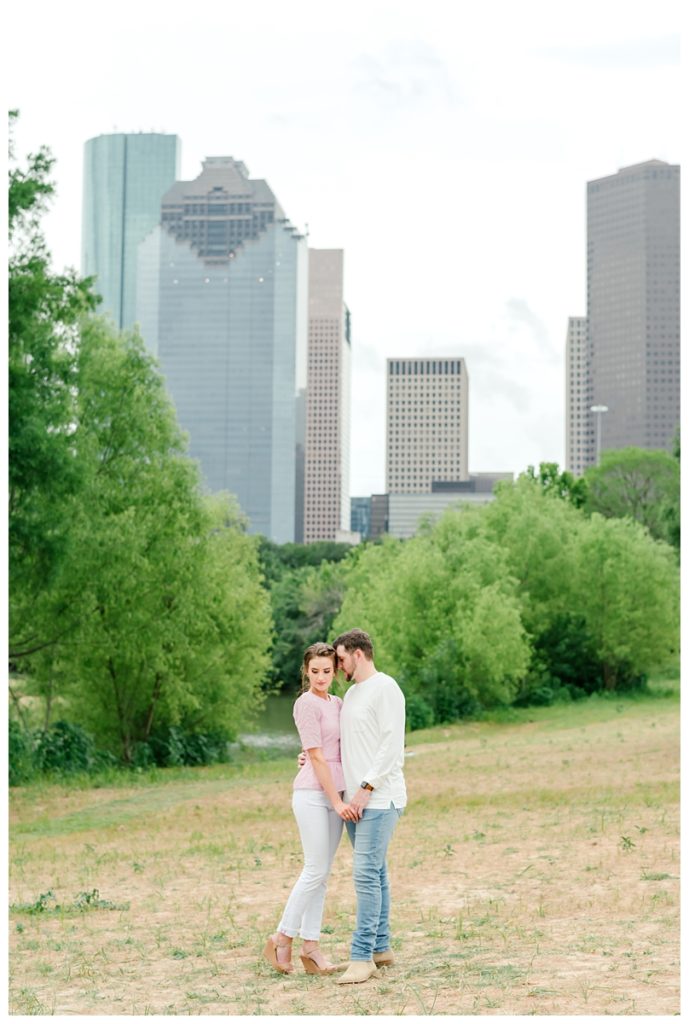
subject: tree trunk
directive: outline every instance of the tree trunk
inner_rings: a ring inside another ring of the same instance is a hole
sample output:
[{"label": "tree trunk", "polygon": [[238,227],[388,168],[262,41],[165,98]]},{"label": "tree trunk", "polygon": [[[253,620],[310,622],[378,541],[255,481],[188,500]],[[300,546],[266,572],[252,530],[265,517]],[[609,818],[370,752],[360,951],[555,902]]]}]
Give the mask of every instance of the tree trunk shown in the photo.
[{"label": "tree trunk", "polygon": [[615,668],[607,663],[604,663],[603,668],[603,673],[604,687],[606,691],[611,692],[616,689],[617,675]]},{"label": "tree trunk", "polygon": [[162,681],[160,673],[157,673],[155,679],[153,690],[146,718],[146,722],[144,732],[144,740],[148,740],[152,726],[155,708],[161,693],[162,687]]}]

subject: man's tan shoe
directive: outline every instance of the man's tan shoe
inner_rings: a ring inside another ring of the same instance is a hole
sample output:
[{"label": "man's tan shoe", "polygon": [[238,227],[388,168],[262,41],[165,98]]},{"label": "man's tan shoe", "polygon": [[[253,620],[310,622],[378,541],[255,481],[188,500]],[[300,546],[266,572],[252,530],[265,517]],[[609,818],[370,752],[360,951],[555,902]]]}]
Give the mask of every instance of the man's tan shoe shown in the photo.
[{"label": "man's tan shoe", "polygon": [[373,952],[373,960],[376,966],[390,966],[395,963],[394,956],[391,950],[388,950],[380,952]]},{"label": "man's tan shoe", "polygon": [[376,965],[373,961],[350,961],[346,971],[339,977],[335,979],[335,983],[340,984],[350,984],[363,983],[378,973]]}]

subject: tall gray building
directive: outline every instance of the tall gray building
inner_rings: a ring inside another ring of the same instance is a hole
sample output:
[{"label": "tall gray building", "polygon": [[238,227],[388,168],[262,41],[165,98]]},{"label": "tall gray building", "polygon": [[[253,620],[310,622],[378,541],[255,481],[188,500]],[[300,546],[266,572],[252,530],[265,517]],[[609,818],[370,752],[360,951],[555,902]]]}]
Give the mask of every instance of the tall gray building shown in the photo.
[{"label": "tall gray building", "polygon": [[[587,183],[587,361],[581,381],[571,380],[567,402],[577,399],[571,388],[589,387],[590,405],[606,407],[608,411],[592,420],[590,410],[587,428],[590,444],[582,468],[595,462],[597,424],[601,427],[600,448],[605,449],[633,446],[652,449],[669,448],[680,420],[680,256],[679,215],[680,167],[654,159]],[[577,420],[569,416],[570,429]]]},{"label": "tall gray building", "polygon": [[590,411],[592,403],[591,373],[587,321],[586,317],[569,317],[566,344],[566,398],[565,402],[566,414],[566,447],[565,464],[567,469],[576,475],[581,475],[591,462],[595,452],[595,427]]},{"label": "tall gray building", "polygon": [[138,245],[159,221],[161,197],[179,176],[180,142],[176,135],[140,132],[102,135],[87,141],[84,150],[84,170],[82,236],[82,273],[87,276],[96,275],[95,289],[102,297],[101,311],[111,316],[119,329],[131,327],[135,322],[137,259]]},{"label": "tall gray building", "polygon": [[164,194],[159,223],[140,246],[137,315],[143,336],[157,356],[181,425],[189,434],[190,454],[199,460],[206,487],[211,491],[227,490],[236,495],[253,531],[278,542],[294,541],[302,514],[303,491],[294,485],[299,466],[298,449],[303,449],[303,417],[298,410],[306,383],[306,345],[308,272],[306,241],[289,222],[265,180],[251,179],[244,164],[228,156],[205,159],[201,174],[193,181],[178,181]]},{"label": "tall gray building", "polygon": [[349,530],[350,515],[349,480],[349,425],[351,361],[350,315],[343,298],[344,252],[337,249],[309,249],[309,302],[304,489],[304,541],[336,540],[339,531]]}]

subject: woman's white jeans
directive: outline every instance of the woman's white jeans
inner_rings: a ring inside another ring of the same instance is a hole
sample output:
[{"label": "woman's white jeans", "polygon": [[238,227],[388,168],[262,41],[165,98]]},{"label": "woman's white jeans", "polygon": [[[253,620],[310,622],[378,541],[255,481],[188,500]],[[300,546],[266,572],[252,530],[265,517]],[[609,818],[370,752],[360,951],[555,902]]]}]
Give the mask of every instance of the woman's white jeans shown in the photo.
[{"label": "woman's white jeans", "polygon": [[326,794],[320,790],[296,789],[293,793],[292,806],[299,829],[304,853],[304,867],[288,899],[278,930],[284,934],[293,937],[299,934],[305,940],[319,940],[328,878],[333,860],[342,834],[343,821],[333,808]]}]

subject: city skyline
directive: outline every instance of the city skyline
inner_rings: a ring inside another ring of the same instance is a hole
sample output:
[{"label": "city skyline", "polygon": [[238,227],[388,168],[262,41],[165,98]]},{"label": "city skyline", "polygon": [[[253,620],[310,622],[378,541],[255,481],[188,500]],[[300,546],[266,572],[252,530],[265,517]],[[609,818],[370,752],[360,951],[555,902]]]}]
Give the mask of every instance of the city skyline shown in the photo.
[{"label": "city skyline", "polygon": [[[546,3],[497,4],[452,22],[444,6],[381,3],[366,9],[367,32],[329,18],[308,2],[289,12],[275,2],[244,14],[240,26],[222,6],[211,4],[215,30],[193,24],[177,31],[162,7],[153,3],[145,16],[126,0],[106,42],[86,50],[68,30],[79,4],[58,10],[45,5],[35,56],[43,75],[36,76],[19,52],[9,54],[10,105],[21,110],[15,138],[18,159],[45,143],[56,157],[57,197],[44,225],[56,268],[80,265],[82,155],[86,139],[114,131],[167,131],[182,139],[182,178],[191,178],[207,153],[239,153],[257,177],[267,179],[312,248],[343,248],[347,254],[347,301],[353,310],[351,495],[379,493],[385,489],[385,359],[459,352],[472,373],[469,471],[524,470],[529,463],[565,460],[565,334],[569,317],[585,313],[586,182],[614,174],[622,167],[653,159],[678,163],[679,57],[676,5],[660,1],[651,11],[629,8],[621,21],[618,5],[584,2],[576,20],[562,21]],[[28,39],[30,12],[14,10],[11,31]],[[124,48],[139,65],[135,82],[120,72]],[[223,40],[232,25],[233,59],[226,59]],[[226,116],[227,95],[243,96]],[[180,46],[191,61],[180,65]]]}]

